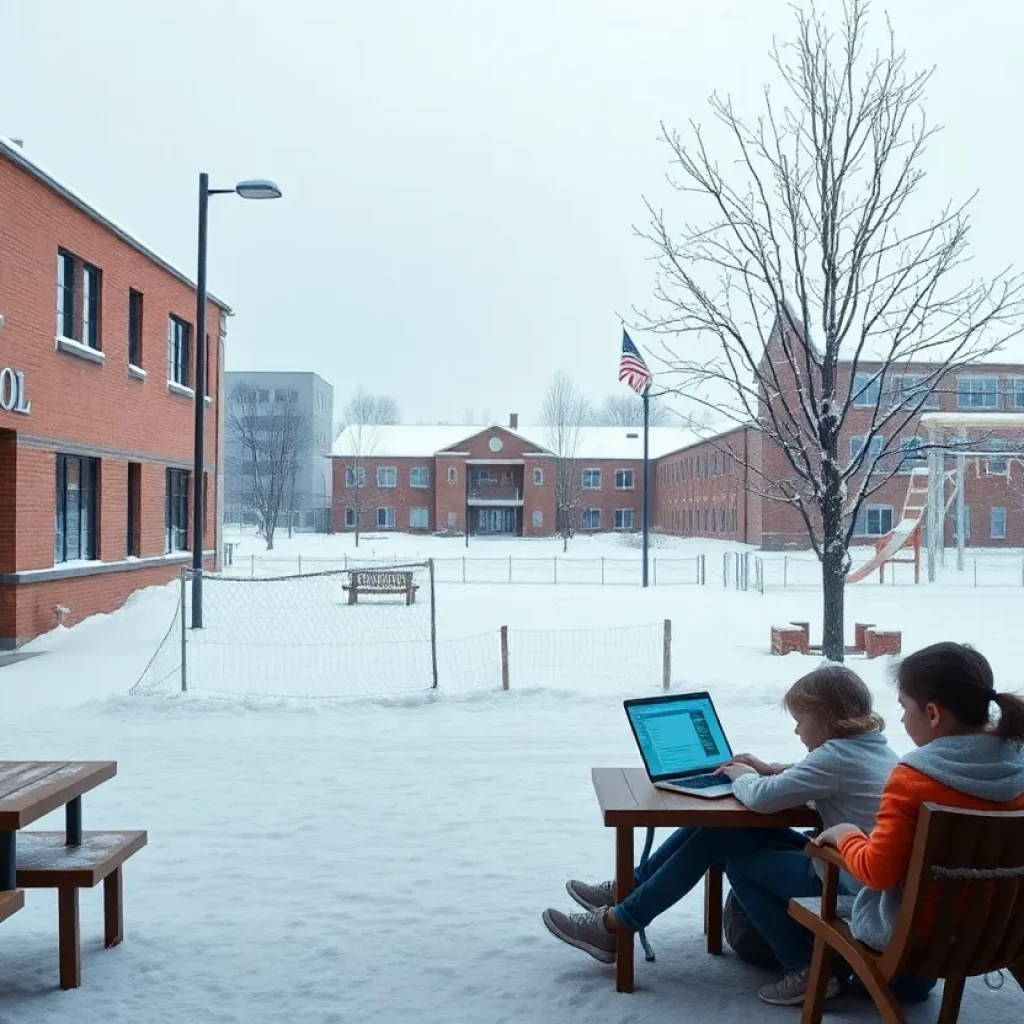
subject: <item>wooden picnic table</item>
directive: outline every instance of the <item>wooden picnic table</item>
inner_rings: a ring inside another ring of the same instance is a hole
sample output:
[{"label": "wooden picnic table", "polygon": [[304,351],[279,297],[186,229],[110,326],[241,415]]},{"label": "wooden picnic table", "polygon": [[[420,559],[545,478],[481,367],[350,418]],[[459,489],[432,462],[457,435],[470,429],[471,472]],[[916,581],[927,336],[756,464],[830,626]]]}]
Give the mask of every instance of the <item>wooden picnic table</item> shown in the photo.
[{"label": "wooden picnic table", "polygon": [[0,762],[0,892],[16,889],[16,832],[61,806],[66,807],[65,840],[67,846],[82,846],[82,795],[114,777],[117,771],[116,762],[64,762],[25,761],[21,762]]},{"label": "wooden picnic table", "polygon": [[[710,799],[673,793],[653,787],[644,768],[592,768],[592,779],[605,826],[616,829],[616,900],[621,903],[634,889],[634,829],[662,827],[757,828],[811,828],[821,825],[817,811],[807,806],[768,815],[751,811],[733,797]],[[705,895],[705,927],[710,953],[721,953],[722,876],[721,868],[708,872]],[[617,934],[616,969],[616,989],[629,994],[634,988],[634,935],[621,929]]]}]

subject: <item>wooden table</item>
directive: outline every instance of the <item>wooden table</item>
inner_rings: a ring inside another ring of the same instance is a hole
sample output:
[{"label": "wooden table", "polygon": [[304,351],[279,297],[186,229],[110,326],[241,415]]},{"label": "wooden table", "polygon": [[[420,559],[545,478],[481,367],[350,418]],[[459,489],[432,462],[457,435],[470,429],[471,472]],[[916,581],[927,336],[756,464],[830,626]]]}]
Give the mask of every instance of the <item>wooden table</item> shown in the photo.
[{"label": "wooden table", "polygon": [[[616,828],[616,900],[621,903],[634,889],[634,829],[659,827],[780,828],[818,827],[821,822],[816,812],[808,806],[768,815],[751,811],[734,798],[710,799],[671,793],[654,787],[643,768],[593,768],[592,778],[605,826]],[[721,869],[709,873],[706,894],[705,924],[710,952],[721,953]],[[630,993],[634,987],[634,935],[621,929],[617,934],[616,971],[616,987],[619,992]]]},{"label": "wooden table", "polygon": [[66,808],[66,845],[79,847],[82,842],[82,795],[115,776],[117,769],[116,762],[0,762],[0,892],[16,889],[16,832],[61,806]]}]

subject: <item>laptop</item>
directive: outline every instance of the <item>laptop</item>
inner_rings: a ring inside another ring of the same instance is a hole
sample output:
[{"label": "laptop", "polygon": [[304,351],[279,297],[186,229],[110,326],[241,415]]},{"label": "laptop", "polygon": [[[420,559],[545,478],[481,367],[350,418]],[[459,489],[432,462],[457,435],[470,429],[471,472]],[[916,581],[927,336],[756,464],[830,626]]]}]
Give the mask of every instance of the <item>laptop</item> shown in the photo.
[{"label": "laptop", "polygon": [[714,770],[731,759],[732,752],[709,693],[693,693],[625,700],[624,707],[650,780],[659,789],[708,798],[720,798],[731,794],[733,785],[727,777],[713,775]]}]

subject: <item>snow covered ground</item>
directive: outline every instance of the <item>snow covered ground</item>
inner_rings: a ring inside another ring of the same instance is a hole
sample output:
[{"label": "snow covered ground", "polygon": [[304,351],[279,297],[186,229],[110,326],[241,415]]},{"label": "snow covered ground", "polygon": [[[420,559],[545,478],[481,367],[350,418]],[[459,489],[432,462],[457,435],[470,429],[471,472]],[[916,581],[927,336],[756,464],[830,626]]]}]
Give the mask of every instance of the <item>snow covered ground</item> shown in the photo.
[{"label": "snow covered ground", "polygon": [[[651,966],[638,957],[636,994],[616,996],[608,970],[550,938],[539,921],[543,906],[566,906],[565,877],[603,878],[612,870],[612,837],[600,824],[588,774],[592,765],[639,763],[619,701],[658,685],[625,687],[568,672],[563,683],[538,686],[519,676],[508,694],[487,688],[324,701],[126,697],[167,628],[177,597],[173,586],[137,594],[120,612],[55,632],[31,645],[41,656],[0,669],[0,682],[8,739],[3,758],[116,758],[120,775],[84,800],[86,828],[148,828],[151,842],[125,869],[126,942],[103,951],[100,892],[83,894],[84,988],[68,994],[56,990],[56,901],[52,893],[29,893],[26,909],[0,926],[0,1022],[276,1022],[286,1015],[295,1021],[406,1024],[634,1022],[797,1020],[796,1012],[764,1008],[754,996],[763,975],[732,957],[708,958],[701,950],[699,894],[687,899],[648,930],[659,959]],[[441,585],[438,590],[439,628],[451,639],[507,624],[521,630],[594,629],[674,621],[674,686],[712,689],[734,745],[776,758],[797,756],[800,748],[777,704],[786,685],[813,662],[766,655],[770,624],[818,617],[817,596],[810,588],[759,595],[714,587],[479,586]],[[993,660],[1001,687],[1012,688],[1020,678],[1016,630],[1024,600],[1021,590],[858,585],[849,589],[848,618],[903,630],[906,650],[946,636],[974,643]],[[969,986],[961,1019],[966,1024],[1009,1024],[1024,1017],[1024,996],[1011,981],[996,993],[977,980]],[[896,748],[906,748],[884,662],[857,664],[877,694]],[[846,1000],[829,1015],[836,1022],[876,1020],[870,1004]],[[915,1024],[936,1018],[935,999],[910,1014]]]}]

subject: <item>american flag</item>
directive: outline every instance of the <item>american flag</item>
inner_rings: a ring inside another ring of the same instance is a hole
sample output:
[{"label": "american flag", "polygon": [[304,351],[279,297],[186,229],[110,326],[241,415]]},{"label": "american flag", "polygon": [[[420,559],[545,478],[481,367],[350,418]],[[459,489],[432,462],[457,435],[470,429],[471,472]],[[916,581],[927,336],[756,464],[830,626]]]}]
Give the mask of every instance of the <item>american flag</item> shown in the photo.
[{"label": "american flag", "polygon": [[652,381],[651,374],[639,351],[624,328],[619,373],[619,381],[625,381],[630,388],[639,395],[643,395]]}]

